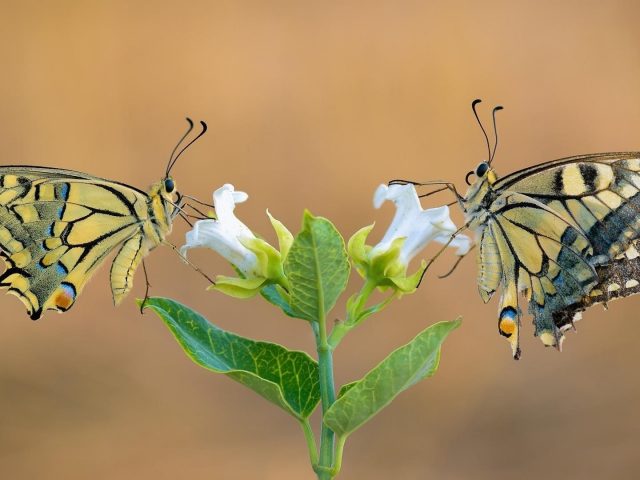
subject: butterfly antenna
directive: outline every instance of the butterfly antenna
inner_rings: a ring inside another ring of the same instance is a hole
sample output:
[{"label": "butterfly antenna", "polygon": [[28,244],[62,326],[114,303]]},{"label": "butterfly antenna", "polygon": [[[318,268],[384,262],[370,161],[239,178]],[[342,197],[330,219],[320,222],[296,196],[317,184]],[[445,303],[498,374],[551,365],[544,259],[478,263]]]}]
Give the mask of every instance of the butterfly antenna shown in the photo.
[{"label": "butterfly antenna", "polygon": [[188,117],[186,117],[187,123],[188,121],[189,126],[187,130],[177,143],[171,153],[167,166],[165,177],[168,177],[170,171],[173,165],[173,159],[175,154],[179,147],[185,139],[193,129],[194,125],[193,121]]},{"label": "butterfly antenna", "polygon": [[[184,152],[193,144],[200,138],[205,134],[208,128],[207,124],[203,121],[200,121],[201,128],[201,132],[192,140],[180,150],[170,163],[167,170],[167,176],[177,161]],[[193,123],[188,117],[187,119],[192,127]],[[187,134],[192,130],[190,129]],[[181,143],[184,138],[181,141],[178,145]]]},{"label": "butterfly antenna", "polygon": [[489,139],[486,131],[480,120],[476,109],[476,105],[480,103],[481,103],[482,99],[475,99],[472,103],[472,109],[476,119],[482,131],[485,138],[488,151],[488,158],[492,157],[491,156],[491,151]]},{"label": "butterfly antenna", "polygon": [[493,123],[494,135],[495,139],[493,151],[488,162],[490,166],[495,156],[498,144],[498,137],[496,121],[496,112],[503,109],[503,107],[499,105],[494,108],[492,112]]}]

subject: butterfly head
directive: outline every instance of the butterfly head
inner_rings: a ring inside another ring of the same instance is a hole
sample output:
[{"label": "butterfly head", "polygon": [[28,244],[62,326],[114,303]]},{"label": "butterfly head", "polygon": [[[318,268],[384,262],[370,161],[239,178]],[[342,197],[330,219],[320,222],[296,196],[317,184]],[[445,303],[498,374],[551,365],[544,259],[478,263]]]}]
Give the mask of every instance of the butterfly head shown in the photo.
[{"label": "butterfly head", "polygon": [[[493,184],[497,181],[497,176],[495,172],[488,162],[484,161],[479,164],[475,170],[468,172],[465,178],[466,182],[469,186],[463,201],[463,206],[465,211],[471,213],[478,208],[481,208],[492,201]],[[475,181],[470,181],[471,176],[475,176]]]},{"label": "butterfly head", "polygon": [[156,196],[160,197],[168,203],[170,204],[177,205],[180,201],[182,196],[177,190],[176,186],[176,182],[170,177],[165,177],[164,179],[158,182],[152,187],[150,196],[156,195]]},{"label": "butterfly head", "polygon": [[[469,187],[464,199],[465,211],[470,209],[466,207],[480,206],[486,203],[485,200],[490,198],[489,192],[493,192],[492,186],[497,180],[497,176],[491,165],[497,149],[498,140],[496,124],[496,112],[502,109],[502,106],[496,106],[492,112],[493,125],[495,138],[493,149],[491,148],[488,136],[485,129],[480,120],[475,106],[480,103],[481,99],[477,99],[472,102],[472,110],[485,138],[488,152],[488,160],[479,163],[476,169],[467,173],[465,180]],[[475,176],[475,181],[471,182],[469,178]]]},{"label": "butterfly head", "polygon": [[182,211],[185,204],[185,200],[182,194],[177,190],[175,181],[171,177],[167,177],[158,184],[158,194],[164,200],[164,204],[168,215],[173,219]]},{"label": "butterfly head", "polygon": [[[493,185],[497,179],[497,176],[495,172],[491,167],[489,162],[483,161],[477,166],[475,170],[468,172],[465,178],[466,183],[471,186],[479,182],[486,181],[489,185]],[[468,179],[474,174],[477,180],[472,184]]]}]

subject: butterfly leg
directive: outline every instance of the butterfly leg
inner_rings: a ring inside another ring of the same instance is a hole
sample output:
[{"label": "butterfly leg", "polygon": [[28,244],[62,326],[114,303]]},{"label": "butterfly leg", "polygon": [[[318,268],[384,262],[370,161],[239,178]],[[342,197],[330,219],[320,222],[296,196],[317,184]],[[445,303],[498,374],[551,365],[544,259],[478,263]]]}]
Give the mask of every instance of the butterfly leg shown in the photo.
[{"label": "butterfly leg", "polygon": [[438,276],[439,279],[443,279],[446,278],[452,274],[458,266],[464,257],[470,253],[476,246],[477,245],[472,245],[468,252],[464,254],[458,256],[451,269],[446,273]]},{"label": "butterfly leg", "polygon": [[144,298],[141,304],[140,305],[140,313],[144,315],[144,310],[146,303],[149,298],[149,291],[151,286],[148,275],[145,262],[143,258],[142,263],[142,267],[145,278],[145,293]]},{"label": "butterfly leg", "polygon": [[189,261],[179,250],[176,246],[169,242],[165,240],[164,244],[168,245],[183,261],[201,275],[206,279],[213,285],[215,285],[215,281],[213,280],[207,275],[198,267]]},{"label": "butterfly leg", "polygon": [[[416,288],[418,288],[422,282],[423,279],[427,271],[436,260],[446,249],[449,246],[456,236],[469,227],[469,223],[467,223],[461,227],[453,233],[450,237],[436,253],[427,263],[425,267],[417,284]],[[459,262],[464,255],[457,261]]]}]

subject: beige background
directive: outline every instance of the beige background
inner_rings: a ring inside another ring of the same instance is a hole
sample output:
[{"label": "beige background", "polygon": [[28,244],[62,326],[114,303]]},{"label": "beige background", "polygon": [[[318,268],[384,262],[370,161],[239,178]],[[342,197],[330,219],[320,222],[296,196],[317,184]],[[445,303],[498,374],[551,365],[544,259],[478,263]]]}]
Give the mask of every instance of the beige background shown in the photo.
[{"label": "beige background", "polygon": [[[161,177],[169,152],[184,129],[184,115],[208,121],[211,132],[185,155],[173,172],[181,190],[204,199],[220,184],[231,181],[251,199],[237,211],[248,224],[273,241],[265,209],[296,230],[304,207],[332,219],[346,235],[375,220],[379,236],[393,209],[373,210],[370,199],[377,184],[396,177],[453,180],[463,189],[465,173],[485,157],[484,144],[468,106],[473,97],[485,98],[485,119],[491,105],[502,102],[500,147],[495,164],[500,173],[571,154],[640,149],[640,9],[634,1],[340,2],[217,1],[159,2],[94,1],[12,2],[0,2],[0,116],[1,162],[70,168],[144,187]],[[496,302],[485,306],[476,293],[474,260],[468,257],[449,280],[428,277],[422,289],[362,326],[336,353],[338,382],[355,380],[392,350],[432,322],[464,315],[464,324],[446,343],[438,376],[413,388],[351,438],[346,451],[342,479],[484,479],[637,478],[640,474],[640,381],[634,373],[640,359],[639,297],[613,304],[607,313],[595,307],[568,337],[563,354],[541,347],[526,319],[522,361],[512,362],[507,344],[496,332]],[[69,313],[30,322],[17,299],[3,296],[0,341],[0,476],[13,479],[256,479],[311,479],[302,434],[288,416],[236,384],[191,365],[157,317],[138,315],[133,298],[142,294],[142,275],[138,275],[136,292],[118,310],[112,307],[104,268]],[[225,329],[306,349],[313,345],[305,323],[284,317],[259,300],[237,302],[203,290],[207,284],[166,249],[159,249],[148,260],[154,295],[169,295],[196,308]],[[209,252],[195,252],[193,259],[212,275],[231,271]],[[181,243],[186,227],[179,222],[171,239]],[[433,271],[445,272],[453,261],[448,255]],[[451,200],[445,195],[425,201],[433,207]]]}]

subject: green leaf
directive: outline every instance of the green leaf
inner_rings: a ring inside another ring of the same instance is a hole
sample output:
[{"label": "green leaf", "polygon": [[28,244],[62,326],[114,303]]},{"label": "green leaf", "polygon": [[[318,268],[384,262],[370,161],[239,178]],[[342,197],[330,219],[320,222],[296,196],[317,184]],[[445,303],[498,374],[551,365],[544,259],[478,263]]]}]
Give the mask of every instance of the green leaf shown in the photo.
[{"label": "green leaf", "polygon": [[248,339],[223,330],[213,325],[198,313],[175,301],[165,298],[149,298],[145,304],[145,308],[150,308],[164,321],[186,353],[195,363],[214,372],[221,373],[244,385],[299,419],[306,419],[313,411],[320,400],[318,364],[304,352],[290,351],[280,345]]},{"label": "green leaf", "polygon": [[340,398],[347,392],[356,385],[357,385],[358,381],[355,381],[342,385],[337,395],[337,398]]},{"label": "green leaf", "polygon": [[303,222],[303,229],[295,238],[284,264],[285,271],[290,283],[290,301],[292,309],[296,317],[316,322],[321,315],[326,316],[333,307],[338,297],[345,289],[349,275],[350,267],[343,239],[332,223],[326,219],[312,216],[309,212],[305,212]]},{"label": "green leaf", "polygon": [[297,318],[296,314],[292,309],[286,297],[285,298],[286,292],[284,292],[281,286],[275,284],[271,284],[267,286],[262,288],[260,292],[263,297],[268,301],[274,305],[282,309],[285,314],[291,317]]},{"label": "green leaf", "polygon": [[449,333],[460,325],[460,319],[454,321],[440,322],[431,326],[419,334],[409,343],[397,349],[359,381],[344,386],[339,393],[339,397],[327,411],[324,416],[323,422],[340,437],[348,435],[361,426],[385,407],[400,393],[421,380],[434,374],[438,367],[441,345]]}]

